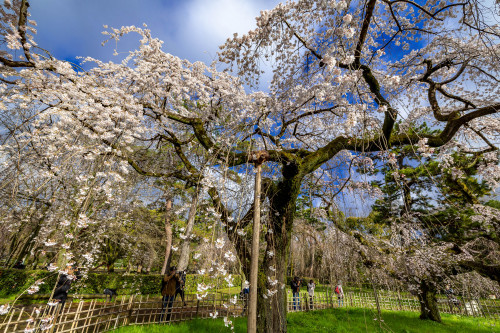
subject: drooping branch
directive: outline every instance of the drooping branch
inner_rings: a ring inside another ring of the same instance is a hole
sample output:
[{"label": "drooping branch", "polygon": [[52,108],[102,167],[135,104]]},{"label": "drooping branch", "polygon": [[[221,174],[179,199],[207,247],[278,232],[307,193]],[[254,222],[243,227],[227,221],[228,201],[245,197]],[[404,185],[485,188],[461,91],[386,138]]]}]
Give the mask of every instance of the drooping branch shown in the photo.
[{"label": "drooping branch", "polygon": [[366,39],[371,21],[374,11],[377,0],[370,0],[367,4],[365,10],[365,17],[364,17],[359,37],[358,42],[354,51],[354,63],[356,67],[360,67],[360,61],[362,52]]}]

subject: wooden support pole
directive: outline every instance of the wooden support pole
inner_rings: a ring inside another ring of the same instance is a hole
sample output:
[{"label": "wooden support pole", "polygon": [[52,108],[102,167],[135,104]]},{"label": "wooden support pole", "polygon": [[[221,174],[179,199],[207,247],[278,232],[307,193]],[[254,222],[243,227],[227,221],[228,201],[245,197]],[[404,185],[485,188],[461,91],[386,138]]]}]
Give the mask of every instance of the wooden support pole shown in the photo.
[{"label": "wooden support pole", "polygon": [[249,333],[257,333],[257,313],[258,281],[258,269],[259,251],[260,229],[260,214],[261,178],[262,163],[267,159],[269,155],[266,151],[254,152],[254,161],[256,170],[255,179],[254,202],[253,228],[252,243],[250,278],[249,303],[248,306],[247,331]]}]

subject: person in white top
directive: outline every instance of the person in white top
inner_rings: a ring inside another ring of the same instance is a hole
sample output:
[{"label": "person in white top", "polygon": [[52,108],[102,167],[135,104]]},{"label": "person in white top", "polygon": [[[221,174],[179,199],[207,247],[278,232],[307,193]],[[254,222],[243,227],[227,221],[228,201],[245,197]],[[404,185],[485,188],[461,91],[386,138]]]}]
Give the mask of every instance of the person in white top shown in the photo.
[{"label": "person in white top", "polygon": [[313,307],[313,300],[315,285],[314,281],[311,279],[307,285],[307,290],[309,295],[310,301],[310,308],[312,311]]},{"label": "person in white top", "polygon": [[339,307],[343,306],[343,303],[344,295],[341,283],[339,283],[335,288],[335,292],[337,295],[338,301],[338,305]]}]

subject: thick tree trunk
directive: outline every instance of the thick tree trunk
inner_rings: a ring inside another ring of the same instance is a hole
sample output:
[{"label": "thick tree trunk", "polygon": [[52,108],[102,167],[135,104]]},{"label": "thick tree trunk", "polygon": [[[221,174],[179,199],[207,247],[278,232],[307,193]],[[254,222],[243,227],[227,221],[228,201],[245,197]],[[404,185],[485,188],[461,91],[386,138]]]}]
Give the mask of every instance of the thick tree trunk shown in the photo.
[{"label": "thick tree trunk", "polygon": [[[258,312],[258,332],[278,333],[287,332],[287,324],[286,320],[287,308],[287,304],[286,287],[286,273],[288,250],[286,247],[282,248],[277,246],[273,247],[268,245],[266,250],[275,252],[273,258],[266,254],[263,266],[264,270],[259,273],[259,277]],[[266,294],[268,290],[277,293],[264,299],[263,295]],[[267,276],[272,280],[278,280],[274,286],[270,284]],[[269,239],[273,237],[265,237]],[[271,267],[275,269],[274,272]]]},{"label": "thick tree trunk", "polygon": [[184,235],[187,237],[183,241],[181,245],[179,261],[177,267],[178,270],[183,271],[187,268],[189,262],[190,252],[191,236],[194,225],[196,214],[198,202],[198,189],[195,189],[195,193],[194,193],[188,216],[188,219]]},{"label": "thick tree trunk", "polygon": [[164,262],[162,267],[161,274],[164,275],[169,267],[170,261],[172,242],[172,229],[171,224],[170,217],[172,206],[172,200],[170,197],[166,199],[165,212],[165,226],[166,240],[165,247],[166,245]]},{"label": "thick tree trunk", "polygon": [[432,320],[437,322],[441,322],[441,319],[438,307],[435,288],[433,283],[428,281],[424,279],[425,280],[421,280],[419,297],[421,310],[420,319],[427,320]]},{"label": "thick tree trunk", "polygon": [[[293,173],[288,179],[284,179],[273,187],[269,196],[271,208],[271,211],[269,215],[270,223],[269,227],[271,231],[266,234],[267,247],[262,268],[259,274],[258,323],[258,332],[281,333],[287,332],[286,313],[287,313],[286,290],[286,271],[289,258],[291,234],[295,210],[296,200],[300,191],[301,177]],[[265,299],[262,295],[267,294],[267,290],[272,291]]]}]

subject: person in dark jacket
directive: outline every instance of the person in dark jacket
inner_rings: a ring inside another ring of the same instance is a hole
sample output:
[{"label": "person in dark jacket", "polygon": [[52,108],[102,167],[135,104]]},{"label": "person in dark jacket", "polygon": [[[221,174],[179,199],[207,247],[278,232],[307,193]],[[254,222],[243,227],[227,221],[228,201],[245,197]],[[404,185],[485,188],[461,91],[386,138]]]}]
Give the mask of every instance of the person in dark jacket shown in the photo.
[{"label": "person in dark jacket", "polygon": [[243,309],[241,314],[242,316],[245,315],[248,307],[249,295],[249,288],[250,287],[246,286],[242,288],[239,295],[243,302]]},{"label": "person in dark jacket", "polygon": [[183,304],[185,307],[187,305],[185,301],[185,289],[186,273],[185,271],[181,271],[177,274],[179,274],[179,279],[176,283],[176,287],[174,299],[174,301],[178,294],[180,294]]},{"label": "person in dark jacket", "polygon": [[118,296],[117,291],[117,289],[106,288],[105,290],[104,288],[103,294],[106,295],[106,302],[109,296],[109,301],[112,301],[114,296],[116,298]]},{"label": "person in dark jacket", "polygon": [[69,268],[71,269],[68,269],[67,274],[61,274],[59,277],[52,299],[54,300],[58,300],[60,305],[61,310],[64,306],[68,296],[68,292],[71,287],[72,281],[76,279],[75,272],[73,268]]},{"label": "person in dark jacket", "polygon": [[162,295],[162,309],[160,317],[160,322],[163,321],[163,317],[166,309],[167,311],[166,321],[170,321],[172,308],[175,297],[176,287],[177,282],[180,281],[180,276],[176,271],[176,267],[174,266],[170,268],[169,273],[165,274],[162,281],[161,293]]},{"label": "person in dark jacket", "polygon": [[290,284],[291,286],[293,297],[293,309],[296,310],[298,306],[299,311],[300,309],[300,296],[299,292],[300,292],[301,281],[296,275],[293,280],[292,280]]}]

